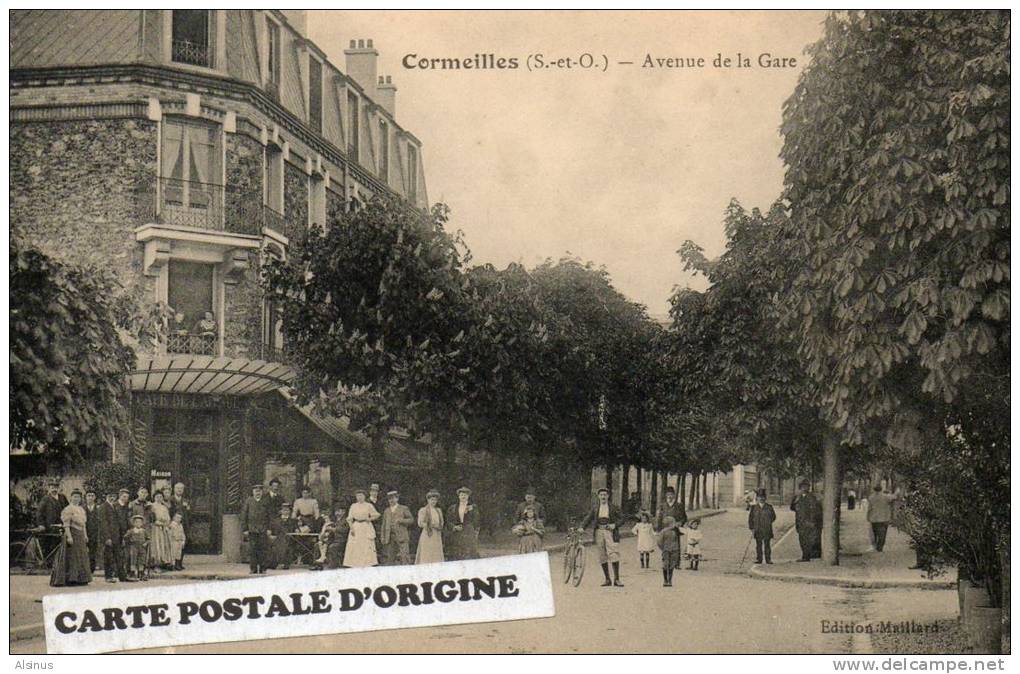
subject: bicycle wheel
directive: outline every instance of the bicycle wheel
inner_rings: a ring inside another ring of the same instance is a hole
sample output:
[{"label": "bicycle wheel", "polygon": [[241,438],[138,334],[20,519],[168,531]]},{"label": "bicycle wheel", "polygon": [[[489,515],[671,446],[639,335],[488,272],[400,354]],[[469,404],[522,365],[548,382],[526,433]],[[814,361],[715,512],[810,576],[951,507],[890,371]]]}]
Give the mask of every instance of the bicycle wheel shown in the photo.
[{"label": "bicycle wheel", "polygon": [[585,549],[583,546],[579,546],[576,553],[573,566],[573,583],[575,587],[579,585],[584,574],[586,557]]},{"label": "bicycle wheel", "polygon": [[9,562],[10,566],[25,566],[25,559],[26,545],[25,541],[16,541],[11,543],[9,549]]},{"label": "bicycle wheel", "polygon": [[573,557],[575,553],[575,547],[572,545],[568,545],[563,556],[564,562],[563,566],[564,574],[564,583],[569,583],[573,569]]}]

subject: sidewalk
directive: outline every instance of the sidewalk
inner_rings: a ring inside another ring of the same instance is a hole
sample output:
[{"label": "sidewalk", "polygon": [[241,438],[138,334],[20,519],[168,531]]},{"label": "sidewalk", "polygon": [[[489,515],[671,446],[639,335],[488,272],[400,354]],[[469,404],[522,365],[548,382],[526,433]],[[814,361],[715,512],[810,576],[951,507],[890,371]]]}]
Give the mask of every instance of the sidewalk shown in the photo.
[{"label": "sidewalk", "polygon": [[928,579],[923,571],[909,569],[915,562],[913,550],[909,547],[910,537],[890,525],[884,550],[878,553],[870,544],[870,526],[862,510],[843,510],[841,524],[841,549],[839,566],[829,566],[819,559],[808,562],[797,562],[801,555],[797,534],[793,528],[773,544],[773,565],[753,565],[748,572],[751,576],[765,579],[860,588],[876,588],[899,587],[942,590],[956,587],[956,570],[934,579]]}]

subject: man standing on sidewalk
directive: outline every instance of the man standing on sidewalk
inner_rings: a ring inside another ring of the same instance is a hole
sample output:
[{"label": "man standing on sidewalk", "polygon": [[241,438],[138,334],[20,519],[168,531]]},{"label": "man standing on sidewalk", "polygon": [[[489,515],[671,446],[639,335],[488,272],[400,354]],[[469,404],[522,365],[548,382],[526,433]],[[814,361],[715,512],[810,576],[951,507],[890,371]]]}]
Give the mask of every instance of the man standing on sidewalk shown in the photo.
[{"label": "man standing on sidewalk", "polygon": [[241,512],[241,530],[248,537],[250,574],[264,574],[267,567],[267,552],[268,536],[270,532],[270,514],[267,510],[266,503],[263,499],[263,489],[261,484],[253,484],[251,490],[253,495],[248,498]]},{"label": "man standing on sidewalk", "polygon": [[749,513],[748,526],[752,533],[756,543],[756,563],[761,564],[763,560],[767,564],[772,564],[771,555],[771,541],[774,536],[773,526],[776,516],[773,506],[766,501],[766,493],[764,489],[759,489],[757,496],[757,502],[751,509]]},{"label": "man standing on sidewalk", "polygon": [[882,552],[885,544],[888,527],[892,518],[893,504],[897,498],[884,492],[881,485],[876,485],[871,496],[868,501],[867,517],[872,529],[876,551]]},{"label": "man standing on sidewalk", "polygon": [[804,480],[799,485],[800,491],[794,498],[791,504],[791,508],[795,513],[795,524],[803,557],[797,561],[806,562],[821,556],[821,534],[823,523],[823,513],[821,505],[813,493],[809,492],[810,482]]},{"label": "man standing on sidewalk", "polygon": [[[583,532],[591,522],[594,527],[594,543],[599,555],[599,559],[605,578],[602,586],[624,586],[619,577],[619,566],[620,562],[619,547],[620,536],[619,531],[623,519],[620,511],[609,502],[609,489],[601,488],[597,491],[599,503],[585,516],[579,527]],[[613,570],[613,579],[611,582],[609,570],[610,562]]]},{"label": "man standing on sidewalk", "polygon": [[[665,493],[665,503],[661,504],[656,514],[654,526],[656,531],[662,531],[665,527],[664,521],[668,517],[672,517],[677,528],[674,532],[677,544],[677,549],[680,550],[681,536],[679,531],[679,527],[683,527],[687,522],[687,515],[683,503],[677,500],[675,489],[671,486],[667,486]],[[676,564],[674,568],[680,569],[680,557],[678,556],[676,560]]]}]

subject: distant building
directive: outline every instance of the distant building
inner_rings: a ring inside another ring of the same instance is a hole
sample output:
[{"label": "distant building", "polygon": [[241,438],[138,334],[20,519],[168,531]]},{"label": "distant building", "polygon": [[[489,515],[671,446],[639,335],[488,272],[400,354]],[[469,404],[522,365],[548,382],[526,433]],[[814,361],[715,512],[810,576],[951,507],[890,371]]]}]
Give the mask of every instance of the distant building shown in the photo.
[{"label": "distant building", "polygon": [[241,535],[237,514],[250,485],[278,469],[293,482],[327,484],[328,495],[354,479],[351,468],[364,442],[334,420],[323,420],[290,405],[281,392],[295,375],[283,355],[279,312],[258,287],[259,266],[269,256],[286,256],[292,240],[313,223],[326,225],[381,192],[394,193],[419,208],[428,206],[420,140],[396,121],[393,80],[377,74],[377,53],[372,40],[351,40],[343,71],[307,38],[305,13],[297,10],[136,10],[94,11],[13,10],[10,14],[10,218],[20,235],[55,258],[99,266],[115,274],[127,292],[148,303],[172,306],[168,335],[155,351],[141,353],[130,376],[131,422],[111,450],[112,459],[132,465],[139,484],[187,483],[194,510],[187,540],[194,551],[237,555]]}]

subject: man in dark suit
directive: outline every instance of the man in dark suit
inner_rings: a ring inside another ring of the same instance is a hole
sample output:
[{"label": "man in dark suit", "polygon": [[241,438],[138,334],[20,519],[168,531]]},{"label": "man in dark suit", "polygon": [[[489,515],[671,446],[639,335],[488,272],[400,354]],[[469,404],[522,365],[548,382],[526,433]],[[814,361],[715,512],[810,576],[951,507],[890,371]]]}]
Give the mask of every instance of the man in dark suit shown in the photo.
[{"label": "man in dark suit", "polygon": [[765,489],[758,490],[757,503],[752,507],[749,513],[748,526],[752,533],[756,542],[756,563],[762,563],[764,557],[765,564],[772,564],[771,555],[771,541],[774,536],[772,525],[776,518],[776,514],[772,505],[767,503]]},{"label": "man in dark suit", "polygon": [[121,534],[116,501],[117,496],[116,492],[110,491],[106,496],[106,500],[97,507],[97,518],[98,522],[97,543],[101,546],[104,575],[106,582],[111,583],[118,581],[119,562],[121,541]]},{"label": "man in dark suit", "polygon": [[[668,517],[672,517],[675,523],[675,528],[672,533],[676,536],[677,542],[677,550],[682,550],[681,543],[681,535],[678,529],[687,523],[687,515],[683,503],[677,499],[676,490],[671,486],[667,486],[665,492],[665,502],[660,504],[655,517],[654,526],[656,531],[662,531],[665,527],[664,521]],[[682,555],[677,557],[676,563],[674,568],[679,569],[681,564],[681,559]]]},{"label": "man in dark suit", "polygon": [[87,543],[90,566],[90,572],[94,574],[103,547],[100,538],[99,503],[97,503],[97,495],[95,489],[86,489],[84,509],[86,513],[86,527]]},{"label": "man in dark suit", "polygon": [[132,508],[130,502],[130,490],[123,488],[118,491],[115,507],[116,520],[120,543],[117,553],[117,571],[118,579],[122,582],[126,582],[128,577],[129,558],[128,551],[124,546],[125,535],[131,527]]},{"label": "man in dark suit", "polygon": [[271,514],[267,508],[267,502],[263,497],[263,489],[261,484],[256,484],[251,487],[252,495],[246,501],[241,512],[241,527],[243,534],[248,537],[250,574],[264,574],[268,563],[267,557],[268,537],[271,532],[270,522]]},{"label": "man in dark suit", "polygon": [[386,565],[404,565],[412,563],[409,552],[409,542],[410,538],[408,528],[414,523],[414,519],[408,507],[399,503],[399,492],[394,490],[387,493],[389,504],[382,513],[381,533],[380,537]]},{"label": "man in dark suit", "polygon": [[[603,587],[610,586],[623,587],[619,574],[620,557],[619,552],[620,531],[623,521],[623,516],[621,511],[609,502],[609,490],[601,487],[598,491],[598,502],[584,518],[579,527],[583,531],[589,524],[593,525],[595,547],[598,551],[599,559],[604,575]],[[613,577],[610,581],[609,565],[612,564]]]},{"label": "man in dark suit", "polygon": [[524,501],[519,503],[516,508],[515,523],[523,519],[526,509],[530,507],[534,510],[536,519],[544,521],[545,517],[544,506],[536,500],[536,490],[532,487],[528,487],[525,492]]},{"label": "man in dark suit", "polygon": [[282,506],[286,501],[280,491],[281,485],[281,480],[274,478],[268,482],[268,491],[264,496],[268,510],[272,515],[271,519],[277,517]]},{"label": "man in dark suit", "polygon": [[823,523],[823,511],[821,505],[813,493],[809,491],[810,483],[806,480],[799,484],[800,490],[791,503],[791,508],[795,513],[795,524],[803,557],[797,561],[806,562],[821,556],[821,534]]},{"label": "man in dark suit", "polygon": [[50,480],[47,486],[47,493],[39,503],[36,514],[36,530],[45,534],[39,537],[43,555],[48,560],[48,564],[52,563],[54,550],[60,545],[63,536],[53,527],[62,526],[61,514],[63,510],[69,503],[67,499],[59,490],[60,480]]},{"label": "man in dark suit", "polygon": [[[182,516],[182,525],[186,534],[189,530],[190,525],[191,505],[189,500],[185,496],[185,484],[182,482],[177,482],[173,488],[173,492],[168,501],[168,508],[170,512],[171,520],[179,512]],[[184,569],[183,562],[184,554],[182,550],[181,556],[176,565],[179,571]]]}]

